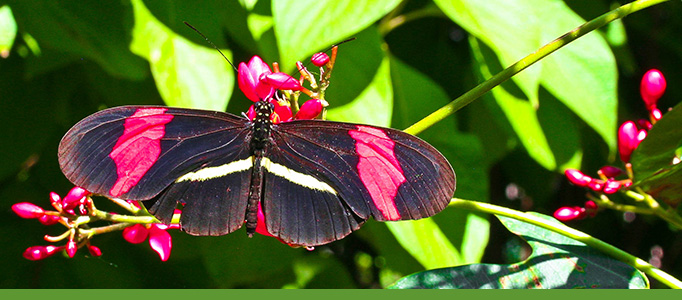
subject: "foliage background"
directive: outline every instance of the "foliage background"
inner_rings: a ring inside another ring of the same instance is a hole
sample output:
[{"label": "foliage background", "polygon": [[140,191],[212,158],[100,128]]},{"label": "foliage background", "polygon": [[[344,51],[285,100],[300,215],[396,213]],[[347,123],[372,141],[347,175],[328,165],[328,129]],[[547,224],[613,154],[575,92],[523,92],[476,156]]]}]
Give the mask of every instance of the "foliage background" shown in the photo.
[{"label": "foliage background", "polygon": [[[28,201],[48,208],[48,192],[64,194],[72,187],[59,170],[55,154],[61,136],[80,119],[104,107],[129,104],[163,104],[224,110],[239,114],[251,105],[235,86],[234,71],[203,39],[181,23],[188,20],[237,63],[259,54],[266,62],[279,61],[285,71],[292,73],[292,64],[353,35],[358,40],[342,45],[327,98],[331,104],[328,118],[405,128],[475,86],[478,82],[578,25],[611,9],[617,1],[451,1],[198,1],[90,1],[82,2],[23,0],[0,2],[10,7],[19,33],[11,42],[12,23],[0,25],[0,51],[9,46],[9,57],[0,60],[0,119],[5,127],[0,133],[0,192],[2,252],[0,288],[353,288],[384,287],[403,276],[420,270],[475,262],[512,263],[527,255],[527,246],[501,226],[495,218],[449,209],[433,218],[439,227],[425,221],[414,225],[420,229],[409,235],[410,226],[380,224],[372,221],[346,239],[311,251],[290,248],[262,235],[249,240],[242,231],[222,237],[193,237],[174,231],[171,260],[162,263],[146,244],[131,245],[117,233],[98,236],[93,240],[105,255],[94,259],[81,249],[74,260],[58,256],[33,263],[20,257],[26,247],[43,244],[42,234],[60,235],[58,226],[46,228],[34,221],[20,219],[9,210],[12,203]],[[457,197],[550,214],[560,206],[583,204],[584,190],[570,186],[562,175],[563,168],[574,167],[593,173],[604,164],[619,164],[615,154],[615,130],[620,122],[647,116],[638,93],[640,76],[651,67],[661,69],[670,84],[658,107],[673,107],[682,92],[675,83],[680,79],[682,7],[677,1],[654,6],[613,24],[550,57],[420,135],[441,150],[450,160],[458,175]],[[663,247],[663,269],[678,277],[682,275],[682,263],[676,259],[682,250],[682,236],[658,220],[639,216],[626,223],[621,213],[607,211],[571,225],[644,259],[650,259],[652,246]],[[435,247],[443,235],[448,241]]]}]

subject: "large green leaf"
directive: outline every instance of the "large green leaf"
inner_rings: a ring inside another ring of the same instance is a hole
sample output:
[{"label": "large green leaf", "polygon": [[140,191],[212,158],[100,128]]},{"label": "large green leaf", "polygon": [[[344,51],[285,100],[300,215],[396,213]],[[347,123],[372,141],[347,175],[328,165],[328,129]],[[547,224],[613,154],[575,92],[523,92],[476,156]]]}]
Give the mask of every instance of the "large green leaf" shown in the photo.
[{"label": "large green leaf", "polygon": [[[513,77],[514,81],[534,108],[540,106],[538,94],[540,84],[545,88],[602,136],[609,148],[614,152],[615,144],[617,97],[616,91],[617,75],[615,59],[606,42],[600,35],[593,33],[587,35],[558,51]],[[496,53],[503,67],[507,67],[523,57],[532,53],[540,47],[583,23],[583,19],[569,9],[563,1],[556,0],[486,1],[464,0],[449,1],[437,0],[437,4],[449,17],[478,39],[482,41]],[[539,163],[548,164],[552,161],[546,157]]]},{"label": "large green leaf", "polygon": [[[576,121],[571,118],[570,112],[548,93],[540,93],[544,105],[539,108],[534,108],[532,103],[520,97],[513,84],[505,83],[492,89],[493,97],[497,105],[505,116],[514,132],[530,156],[542,166],[549,170],[572,168],[578,168],[580,164],[581,153],[579,136]],[[492,72],[501,68],[496,63],[495,57],[485,45],[480,45],[475,38],[470,38],[470,44],[479,74],[486,78],[492,76]]]},{"label": "large green leaf", "polygon": [[[149,74],[144,61],[129,51],[128,46],[130,41],[128,15],[130,7],[119,1],[96,1],[86,4],[75,1],[53,1],[23,0],[9,2],[21,30],[30,34],[42,48],[49,48],[63,56],[94,61],[109,73],[115,76],[133,80],[139,80],[145,78]],[[40,69],[41,73],[50,71],[62,66],[49,64],[54,69]]]},{"label": "large green leaf", "polygon": [[673,164],[673,158],[680,155],[679,150],[682,145],[682,102],[662,117],[648,132],[647,136],[639,145],[632,154],[631,162],[633,167],[635,185],[640,187],[656,198],[672,205],[678,205],[682,199],[682,164]]},{"label": "large green leaf", "polygon": [[[503,225],[509,230],[525,239],[533,250],[530,256],[522,262],[508,265],[492,264],[478,264],[420,272],[406,277],[397,282],[392,288],[582,288],[648,288],[649,284],[645,275],[638,270],[624,263],[604,255],[580,242],[554,232],[518,220],[498,216]],[[533,214],[558,223],[554,218],[537,213]]]},{"label": "large green leaf", "polygon": [[310,55],[360,31],[376,21],[397,6],[400,0],[381,1],[361,0],[362,1],[344,0],[323,1],[309,0],[290,1],[272,0],[272,13],[274,20],[274,29],[280,52],[280,59],[285,71],[292,70],[295,61],[301,60]]},{"label": "large green leaf", "polygon": [[372,81],[359,96],[349,103],[341,106],[337,106],[328,110],[327,116],[329,120],[352,122],[382,126],[389,126],[393,107],[393,91],[391,85],[390,68],[389,59],[385,57]]},{"label": "large green leaf", "polygon": [[0,9],[0,56],[5,57],[9,55],[9,52],[12,47],[17,31],[17,27],[10,6],[2,6]]},{"label": "large green leaf", "polygon": [[[426,268],[440,267],[479,262],[487,245],[489,230],[489,224],[487,220],[469,212],[446,210],[434,218],[443,232],[432,230],[422,232],[421,237],[400,243]],[[474,136],[456,131],[457,124],[454,116],[450,116],[418,135],[433,145],[447,157],[457,174],[457,197],[486,201],[489,192],[486,168],[480,167],[483,163],[483,151],[478,139]],[[405,128],[451,101],[444,90],[431,79],[391,55],[391,76],[393,83],[395,105],[392,126],[396,128]],[[417,243],[423,243],[433,247],[446,246],[437,251],[433,250],[421,251],[424,246],[412,246]],[[393,232],[397,232],[398,226],[390,226]],[[427,264],[432,258],[436,264]],[[437,253],[444,258],[432,257]],[[409,225],[400,225],[404,228]]]},{"label": "large green leaf", "polygon": [[[170,106],[209,109],[213,110],[224,111],[233,89],[234,81],[234,73],[230,71],[230,65],[213,49],[197,45],[176,34],[161,23],[148,11],[141,0],[133,0],[135,23],[133,30],[133,40],[130,46],[132,51],[148,60],[158,89],[166,104]],[[221,50],[230,59],[231,53],[227,50]]]}]

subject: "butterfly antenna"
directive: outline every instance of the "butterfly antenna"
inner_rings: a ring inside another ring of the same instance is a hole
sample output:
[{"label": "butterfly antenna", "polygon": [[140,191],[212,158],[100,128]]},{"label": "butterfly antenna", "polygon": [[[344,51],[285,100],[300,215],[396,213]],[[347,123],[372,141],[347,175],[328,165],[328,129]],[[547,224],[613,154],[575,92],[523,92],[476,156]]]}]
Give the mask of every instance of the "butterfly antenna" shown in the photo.
[{"label": "butterfly antenna", "polygon": [[183,21],[184,24],[193,30],[206,40],[213,48],[217,50],[232,67],[236,70],[238,70],[236,66],[227,58],[217,46],[213,43],[203,34],[197,29],[187,22],[185,21]]}]

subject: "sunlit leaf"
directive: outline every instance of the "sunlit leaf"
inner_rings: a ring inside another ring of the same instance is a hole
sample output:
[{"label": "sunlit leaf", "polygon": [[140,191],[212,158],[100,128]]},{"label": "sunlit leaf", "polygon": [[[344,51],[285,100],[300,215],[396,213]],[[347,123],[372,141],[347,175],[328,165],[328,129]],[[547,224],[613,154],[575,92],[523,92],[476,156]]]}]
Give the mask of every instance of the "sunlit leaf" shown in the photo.
[{"label": "sunlit leaf", "polygon": [[0,9],[0,57],[5,58],[9,55],[9,52],[12,47],[17,32],[17,28],[11,8],[8,6],[2,6]]},{"label": "sunlit leaf", "polygon": [[[539,84],[549,91],[585,122],[600,134],[611,150],[615,151],[616,112],[617,104],[617,72],[615,59],[604,38],[596,33],[590,33],[554,53],[513,77],[513,81],[523,92],[534,109],[541,105],[538,96]],[[507,67],[522,58],[534,52],[543,45],[586,22],[569,9],[563,1],[555,0],[489,1],[457,0],[455,1],[435,1],[447,15],[474,36],[482,41],[496,53],[503,67]],[[550,164],[551,160],[545,159],[545,164]]]},{"label": "sunlit leaf", "polygon": [[322,2],[313,0],[306,0],[292,1],[272,0],[272,13],[274,20],[275,32],[280,52],[280,59],[285,70],[291,70],[296,60],[301,60],[314,53],[353,35],[373,23],[393,9],[400,1],[396,0],[382,1],[363,0],[359,1],[347,0],[339,0]]},{"label": "sunlit leaf", "polygon": [[[148,60],[158,89],[166,104],[170,106],[208,109],[224,111],[233,89],[234,81],[234,75],[229,64],[213,49],[195,44],[174,33],[157,20],[146,8],[141,0],[134,0],[135,27],[133,29],[133,40],[130,47],[132,51]],[[231,53],[227,50],[222,50],[229,60]]]}]

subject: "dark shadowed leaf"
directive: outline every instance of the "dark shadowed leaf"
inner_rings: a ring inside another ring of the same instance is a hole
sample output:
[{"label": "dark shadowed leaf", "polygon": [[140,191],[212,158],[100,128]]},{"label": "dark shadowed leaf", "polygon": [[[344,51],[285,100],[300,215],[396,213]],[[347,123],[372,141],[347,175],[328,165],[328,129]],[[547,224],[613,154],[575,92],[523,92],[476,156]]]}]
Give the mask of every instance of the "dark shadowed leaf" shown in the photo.
[{"label": "dark shadowed leaf", "polygon": [[662,200],[671,205],[675,205],[680,202],[682,193],[682,164],[673,164],[673,159],[682,144],[682,103],[677,105],[670,111],[664,114],[662,118],[648,132],[647,136],[639,145],[633,153],[631,161],[633,168],[635,184],[656,198]]},{"label": "dark shadowed leaf", "polygon": [[[525,261],[509,265],[493,264],[475,264],[451,268],[438,269],[417,273],[406,277],[397,282],[392,288],[544,288],[649,288],[648,280],[643,273],[628,265],[607,256],[596,250],[591,248],[580,242],[551,231],[517,220],[498,216],[503,225],[512,232],[525,239],[534,251]],[[533,214],[558,223],[553,218],[537,213]]]}]

